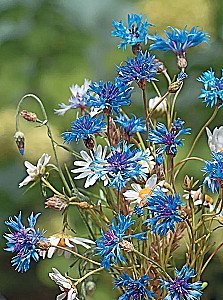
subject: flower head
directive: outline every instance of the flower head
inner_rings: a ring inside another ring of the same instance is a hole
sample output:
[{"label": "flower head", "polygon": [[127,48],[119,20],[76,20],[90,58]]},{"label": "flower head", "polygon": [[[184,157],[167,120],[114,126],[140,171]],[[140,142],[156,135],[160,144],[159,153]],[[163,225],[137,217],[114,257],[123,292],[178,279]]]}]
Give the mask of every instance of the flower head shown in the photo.
[{"label": "flower head", "polygon": [[157,72],[157,65],[155,61],[155,56],[146,51],[145,52],[139,51],[137,56],[131,59],[127,56],[128,61],[125,61],[126,65],[121,65],[116,69],[118,73],[118,78],[124,83],[130,83],[134,81],[138,83],[140,87],[143,85],[144,89],[146,81],[149,82],[152,80],[154,81],[158,80],[154,78]]},{"label": "flower head", "polygon": [[203,99],[202,103],[206,103],[206,108],[209,104],[212,108],[215,105],[219,108],[223,106],[223,68],[222,71],[222,75],[220,79],[216,77],[215,76],[215,71],[214,73],[211,67],[210,70],[203,72],[201,76],[196,79],[204,84],[204,89],[201,88],[201,95],[197,98],[202,99]]},{"label": "flower head", "polygon": [[117,189],[124,188],[128,180],[140,178],[146,176],[145,171],[146,167],[142,166],[141,161],[146,161],[147,157],[147,153],[144,153],[142,149],[135,149],[131,152],[131,145],[129,146],[124,142],[119,142],[116,148],[111,147],[112,151],[106,158],[102,159],[96,156],[94,161],[89,165],[95,175],[91,176],[96,176],[101,179],[106,173],[110,181],[110,186],[114,186]]},{"label": "flower head", "polygon": [[120,287],[124,287],[125,291],[123,295],[118,298],[118,300],[130,300],[128,299],[135,300],[151,300],[154,296],[154,292],[152,292],[146,289],[145,286],[148,285],[149,278],[148,275],[143,275],[139,280],[134,273],[135,278],[133,279],[126,274],[127,273],[122,272],[122,274],[118,275],[120,279],[116,279],[113,283],[115,284],[115,288]]},{"label": "flower head", "polygon": [[[134,224],[134,222],[131,215],[125,216],[119,213],[116,218],[118,223],[116,226],[114,218],[112,219],[111,226],[107,228],[110,229],[105,233],[101,230],[103,236],[96,240],[97,245],[96,249],[99,255],[103,257],[101,264],[105,269],[109,268],[113,261],[116,265],[118,260],[127,264],[125,259],[121,253],[121,248],[127,251],[131,251],[132,243],[125,243],[125,239],[132,237],[142,240],[146,239],[145,235],[144,237],[145,232],[132,235],[126,235],[125,232],[130,226]],[[127,249],[126,245],[129,246]]]},{"label": "flower head", "polygon": [[56,268],[52,268],[53,272],[54,273],[49,273],[49,277],[58,285],[60,289],[63,293],[57,296],[57,299],[60,300],[64,299],[67,295],[67,300],[78,300],[77,295],[77,290],[75,286],[75,285],[72,284],[72,281],[65,277],[61,275],[61,274]]},{"label": "flower head", "polygon": [[115,78],[114,83],[110,81],[103,83],[103,80],[99,81],[99,83],[95,82],[94,82],[90,85],[89,90],[90,91],[96,94],[96,96],[91,95],[87,104],[89,106],[93,106],[94,109],[98,109],[102,110],[108,114],[109,114],[113,113],[113,109],[117,114],[119,114],[119,110],[122,105],[130,105],[132,101],[131,102],[130,98],[132,91],[132,89],[129,84],[126,84]]},{"label": "flower head", "polygon": [[178,118],[176,120],[175,119],[172,125],[172,126],[174,129],[179,131],[180,130],[184,128],[184,123],[185,123],[182,119]]},{"label": "flower head", "polygon": [[[148,26],[155,26],[149,23],[148,22],[148,16],[147,16],[141,14],[139,15],[131,13],[132,14],[128,14],[128,23],[127,27],[123,25],[126,23],[121,21],[119,22],[113,20],[113,25],[116,29],[110,34],[113,36],[121,38],[123,41],[118,45],[118,49],[119,48],[123,47],[123,52],[126,48],[127,44],[131,45],[132,46],[136,45],[138,43],[145,42],[145,44],[147,44],[148,38],[148,30],[149,32]],[[143,22],[142,19],[145,17],[145,18]]]},{"label": "flower head", "polygon": [[116,122],[121,126],[125,133],[126,133],[130,136],[135,133],[139,132],[141,133],[145,133],[146,130],[145,121],[142,120],[142,117],[138,118],[137,119],[135,115],[133,115],[133,118],[129,119],[127,119],[125,115],[121,115],[120,113],[120,115],[116,117]]},{"label": "flower head", "polygon": [[174,234],[175,228],[175,224],[183,221],[183,220],[179,213],[180,213],[179,208],[183,203],[180,199],[180,195],[175,193],[174,197],[171,195],[166,196],[161,189],[156,189],[152,194],[152,195],[147,197],[146,207],[145,208],[149,210],[149,215],[153,215],[148,219],[144,222],[149,226],[151,226],[151,230],[154,234],[156,232],[161,235],[166,235],[170,229]]},{"label": "flower head", "polygon": [[219,184],[222,184],[223,180],[223,153],[219,152],[214,152],[213,150],[212,155],[212,160],[210,161],[203,161],[205,162],[205,166],[202,169],[203,172],[205,172],[205,176],[206,176],[203,182],[203,185],[207,184],[208,191],[210,188],[211,192],[217,191],[215,192],[219,193]]},{"label": "flower head", "polygon": [[155,129],[155,130],[150,129],[149,134],[149,141],[155,144],[156,145],[162,144],[164,146],[160,146],[157,150],[158,155],[163,154],[166,150],[167,154],[175,155],[177,151],[177,146],[183,147],[183,142],[182,144],[183,139],[179,138],[178,137],[183,134],[190,134],[190,128],[177,130],[173,127],[169,132],[166,127],[163,123],[158,123]]},{"label": "flower head", "polygon": [[199,281],[192,283],[188,283],[189,279],[195,276],[194,271],[194,269],[191,269],[186,266],[185,264],[179,272],[176,268],[175,272],[177,277],[173,280],[160,279],[161,283],[161,288],[165,288],[168,292],[168,295],[163,299],[166,300],[171,300],[173,299],[178,300],[182,299],[187,300],[198,300],[202,294],[202,283],[203,282]]},{"label": "flower head", "polygon": [[223,126],[218,127],[220,128],[214,128],[213,135],[211,132],[209,128],[207,127],[206,126],[206,130],[208,138],[208,144],[211,151],[218,152],[223,152]]},{"label": "flower head", "polygon": [[174,29],[170,26],[167,27],[170,29],[170,32],[166,30],[162,30],[164,31],[166,35],[166,39],[161,37],[161,36],[156,33],[155,35],[151,36],[149,36],[149,39],[153,41],[155,43],[150,46],[150,50],[155,49],[158,51],[164,51],[168,52],[170,50],[177,56],[185,56],[186,49],[192,47],[193,47],[205,41],[208,45],[209,36],[208,34],[203,32],[203,29],[199,30],[198,31],[198,26],[194,26],[189,32],[186,29],[186,25],[183,30],[178,29],[176,28]]},{"label": "flower head", "polygon": [[70,90],[72,94],[70,98],[69,97],[68,105],[67,105],[63,103],[57,105],[61,108],[59,109],[54,109],[55,113],[59,115],[57,116],[61,116],[63,115],[70,109],[74,109],[79,108],[83,109],[85,106],[89,98],[89,94],[87,94],[88,89],[92,81],[85,79],[84,84],[81,86],[77,85],[77,83],[74,87],[74,83],[70,88]]},{"label": "flower head", "polygon": [[14,220],[10,216],[8,221],[5,221],[5,224],[10,227],[15,231],[13,232],[9,229],[10,233],[5,233],[4,237],[7,241],[7,247],[9,247],[4,250],[17,253],[11,260],[12,264],[18,272],[26,272],[29,268],[30,262],[32,258],[36,263],[39,259],[37,243],[39,242],[48,243],[46,238],[43,236],[44,232],[43,230],[41,233],[39,229],[35,230],[34,226],[35,226],[38,216],[41,214],[39,213],[34,216],[33,211],[28,219],[28,226],[27,228],[22,224],[21,219],[21,211],[18,217],[14,216],[15,220]]},{"label": "flower head", "polygon": [[[84,187],[87,188],[90,186],[94,185],[98,178],[98,175],[96,175],[90,166],[93,162],[94,161],[94,157],[92,157],[86,151],[82,150],[81,152],[80,150],[80,154],[83,159],[84,160],[76,161],[75,160],[74,165],[78,167],[70,172],[77,173],[81,173],[77,176],[73,178],[75,179],[81,179],[87,177],[85,182]],[[100,160],[104,160],[107,152],[107,146],[105,146],[103,151],[101,144],[100,146],[99,144],[93,151]],[[105,176],[100,178],[104,181],[104,185],[107,185],[108,182]]]},{"label": "flower head", "polygon": [[30,162],[26,161],[25,161],[24,165],[26,166],[28,175],[19,185],[19,189],[20,188],[25,185],[26,185],[30,182],[35,180],[43,175],[44,175],[46,166],[48,163],[51,157],[47,154],[44,153],[38,161],[37,166],[32,165]]},{"label": "flower head", "polygon": [[104,121],[104,116],[103,116],[96,118],[96,116],[92,117],[88,114],[79,118],[75,121],[72,122],[74,126],[71,126],[71,132],[65,132],[60,135],[62,135],[64,139],[64,144],[65,142],[69,144],[71,144],[69,143],[75,139],[76,139],[77,144],[78,143],[80,139],[87,140],[91,138],[94,134],[99,133],[103,131],[106,123]]}]

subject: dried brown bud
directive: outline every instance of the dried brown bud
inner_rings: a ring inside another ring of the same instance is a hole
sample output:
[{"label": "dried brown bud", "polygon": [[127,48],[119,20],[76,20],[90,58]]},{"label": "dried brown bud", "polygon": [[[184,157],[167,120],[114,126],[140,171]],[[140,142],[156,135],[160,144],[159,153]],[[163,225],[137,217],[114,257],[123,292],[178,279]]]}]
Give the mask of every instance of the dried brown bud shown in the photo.
[{"label": "dried brown bud", "polygon": [[184,187],[186,188],[190,188],[191,186],[191,180],[187,174],[184,179]]},{"label": "dried brown bud", "polygon": [[185,69],[187,66],[187,62],[186,58],[182,57],[178,57],[177,60],[177,65],[180,70]]},{"label": "dried brown bud", "polygon": [[144,90],[146,87],[146,79],[144,78],[142,79],[138,82],[137,83],[140,89]]},{"label": "dried brown bud", "polygon": [[165,65],[165,64],[158,59],[154,59],[155,67],[156,65],[157,74],[160,74],[167,70],[166,66]]},{"label": "dried brown bud", "polygon": [[140,42],[132,46],[132,51],[134,55],[138,56],[139,53],[137,52],[139,51],[143,50],[142,49],[141,43]]},{"label": "dried brown bud", "polygon": [[14,136],[15,141],[19,150],[22,156],[24,153],[24,146],[25,138],[24,134],[20,131],[17,131]]},{"label": "dried brown bud", "polygon": [[178,80],[174,82],[169,85],[168,90],[170,93],[175,93],[182,87],[183,83],[183,82],[182,80]]},{"label": "dried brown bud", "polygon": [[20,115],[22,117],[26,120],[30,122],[35,122],[37,121],[37,117],[35,113],[29,112],[25,110],[23,110]]},{"label": "dried brown bud", "polygon": [[88,138],[84,140],[84,143],[87,148],[91,150],[94,148],[94,140],[90,137],[88,137]]},{"label": "dried brown bud", "polygon": [[52,245],[48,242],[44,242],[40,240],[35,244],[35,245],[37,249],[43,250],[47,251],[50,247]]},{"label": "dried brown bud", "polygon": [[66,200],[62,198],[57,196],[53,196],[53,197],[48,198],[45,203],[45,208],[50,208],[61,211],[62,210],[64,210],[67,206],[67,202]]},{"label": "dried brown bud", "polygon": [[111,118],[109,118],[109,128],[110,138],[111,146],[114,146],[112,147],[117,148],[117,146],[120,141],[121,137],[119,129],[116,128],[116,125],[113,119]]},{"label": "dried brown bud", "polygon": [[91,207],[90,206],[89,203],[85,202],[80,202],[78,205],[79,207],[83,209],[87,209]]},{"label": "dried brown bud", "polygon": [[131,252],[134,250],[134,247],[132,243],[128,241],[123,239],[120,244],[121,247],[124,251]]}]

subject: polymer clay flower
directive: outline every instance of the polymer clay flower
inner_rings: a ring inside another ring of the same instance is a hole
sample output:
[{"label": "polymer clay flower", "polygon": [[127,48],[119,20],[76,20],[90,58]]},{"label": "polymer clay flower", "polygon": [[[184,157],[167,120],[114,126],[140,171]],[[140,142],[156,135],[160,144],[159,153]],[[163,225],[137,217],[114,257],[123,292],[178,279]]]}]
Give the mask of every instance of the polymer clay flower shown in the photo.
[{"label": "polymer clay flower", "polygon": [[[131,13],[132,14],[128,14],[128,25],[124,26],[125,22],[122,22],[122,20],[119,22],[113,20],[113,25],[116,29],[110,34],[113,36],[121,38],[123,41],[118,45],[118,49],[119,48],[123,47],[123,51],[125,50],[127,45],[129,44],[129,45],[133,46],[139,43],[143,42],[147,45],[148,37],[148,33],[149,29],[148,26],[155,26],[149,23],[148,22],[148,16],[143,15],[141,14],[139,15]],[[143,22],[143,20],[144,16],[145,18]]]},{"label": "polymer clay flower", "polygon": [[76,85],[73,84],[70,88],[71,94],[72,94],[70,98],[69,97],[68,105],[67,105],[63,103],[57,105],[61,108],[59,109],[54,109],[55,113],[59,116],[61,116],[65,114],[69,109],[73,109],[80,108],[83,110],[90,96],[87,93],[89,87],[91,83],[91,81],[85,78],[84,83],[82,86]]},{"label": "polymer clay flower", "polygon": [[148,285],[149,279],[148,275],[145,275],[141,276],[138,280],[136,275],[134,272],[134,279],[133,279],[124,272],[121,273],[123,274],[117,275],[120,277],[113,282],[116,286],[113,288],[122,287],[124,288],[124,293],[117,299],[120,300],[130,300],[128,299],[135,300],[152,300],[154,296],[154,292],[149,291],[146,287]]},{"label": "polymer clay flower", "polygon": [[54,273],[49,273],[49,277],[57,284],[62,292],[62,294],[58,295],[56,299],[59,300],[65,299],[67,296],[67,300],[79,300],[77,297],[77,291],[76,287],[72,282],[72,281],[62,275],[56,268],[52,268],[53,272]]},{"label": "polymer clay flower", "polygon": [[47,154],[44,153],[38,161],[37,164],[37,166],[32,165],[30,162],[26,161],[25,160],[24,164],[27,169],[28,176],[20,183],[19,184],[19,188],[21,188],[23,186],[28,184],[29,182],[34,181],[43,175],[44,175],[46,166],[48,163],[51,157]]},{"label": "polymer clay flower", "polygon": [[201,88],[201,95],[197,98],[202,99],[203,99],[202,103],[206,103],[206,108],[209,104],[211,107],[216,106],[220,109],[223,105],[223,68],[222,71],[222,75],[220,79],[216,77],[215,76],[215,72],[210,68],[211,69],[204,72],[203,72],[201,76],[197,78],[198,81],[203,83],[204,84],[204,88],[205,89]]},{"label": "polymer clay flower", "polygon": [[176,268],[175,271],[176,276],[174,280],[170,279],[166,280],[167,279],[160,279],[161,284],[161,288],[165,288],[167,290],[168,294],[164,299],[165,300],[182,300],[180,299],[189,300],[198,300],[202,294],[202,282],[198,281],[191,283],[187,281],[196,276],[194,269],[192,269],[188,268],[186,264],[185,264],[179,272]]},{"label": "polymer clay flower", "polygon": [[[39,262],[38,243],[42,244],[48,247],[48,240],[43,235],[45,231],[40,232],[40,229],[35,230],[36,221],[40,213],[34,215],[33,211],[28,219],[28,227],[26,227],[22,224],[21,219],[22,216],[20,211],[18,217],[14,216],[15,220],[10,216],[8,221],[5,221],[5,224],[10,227],[9,229],[10,233],[5,233],[4,237],[7,241],[7,248],[3,249],[17,254],[11,260],[12,264],[18,272],[26,272],[29,268],[31,260],[32,258],[35,262]],[[14,230],[14,232],[11,231]]]}]

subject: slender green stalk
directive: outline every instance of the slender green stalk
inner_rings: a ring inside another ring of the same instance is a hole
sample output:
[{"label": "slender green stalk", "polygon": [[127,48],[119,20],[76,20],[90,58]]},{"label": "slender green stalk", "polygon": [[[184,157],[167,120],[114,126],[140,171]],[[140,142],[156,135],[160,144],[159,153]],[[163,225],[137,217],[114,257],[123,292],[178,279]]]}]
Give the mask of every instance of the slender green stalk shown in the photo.
[{"label": "slender green stalk", "polygon": [[158,96],[161,97],[161,94],[157,86],[154,81],[151,81],[152,84],[154,88],[157,93]]},{"label": "slender green stalk", "polygon": [[175,192],[176,193],[177,193],[176,186],[175,186],[174,171],[174,159],[173,155],[170,155],[171,170],[171,180],[173,187],[173,188]]},{"label": "slender green stalk", "polygon": [[79,279],[77,280],[78,281],[74,284],[77,285],[83,281],[90,276],[104,269],[104,267],[103,267],[93,270],[85,275]]},{"label": "slender green stalk", "polygon": [[201,268],[200,276],[202,274],[205,269],[212,258],[216,253],[223,245],[223,243],[221,243],[213,252],[209,257],[205,263],[202,269]]},{"label": "slender green stalk", "polygon": [[181,86],[177,92],[175,94],[172,105],[171,109],[170,122],[171,124],[173,120],[174,109],[177,98],[183,86],[182,84]]},{"label": "slender green stalk", "polygon": [[59,192],[46,180],[45,179],[44,177],[41,177],[41,179],[46,186],[56,194],[60,196],[65,196]]},{"label": "slender green stalk", "polygon": [[[212,115],[209,119],[204,125],[201,129],[197,136],[196,137],[188,154],[186,157],[186,159],[189,158],[193,151],[196,145],[196,144],[199,139],[201,135],[205,129],[211,122],[215,117],[218,111],[218,107],[216,107]],[[182,169],[188,160],[185,160],[185,161],[180,167],[175,174],[175,179],[179,173]]]},{"label": "slender green stalk", "polygon": [[147,116],[147,119],[146,120],[148,124],[148,121],[159,104],[162,103],[162,102],[165,98],[170,92],[168,90],[166,93],[157,103],[151,110]]}]

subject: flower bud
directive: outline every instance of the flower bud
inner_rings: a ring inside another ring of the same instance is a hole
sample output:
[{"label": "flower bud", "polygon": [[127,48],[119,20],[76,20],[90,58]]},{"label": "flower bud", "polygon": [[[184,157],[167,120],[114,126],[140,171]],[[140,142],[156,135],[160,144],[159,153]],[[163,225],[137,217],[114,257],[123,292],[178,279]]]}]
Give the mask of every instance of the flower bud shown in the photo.
[{"label": "flower bud", "polygon": [[94,148],[94,140],[90,137],[88,137],[88,138],[84,140],[84,143],[87,148],[91,150]]},{"label": "flower bud", "polygon": [[24,135],[21,131],[17,131],[14,136],[14,138],[18,148],[21,155],[24,155],[24,145],[25,137]]},{"label": "flower bud", "polygon": [[157,73],[158,74],[160,74],[167,70],[167,69],[164,63],[158,59],[154,59],[155,66],[158,66],[156,67]]},{"label": "flower bud", "polygon": [[46,242],[39,240],[35,245],[37,249],[43,250],[47,251],[50,247],[52,245],[48,242]]},{"label": "flower bud", "polygon": [[86,292],[88,296],[91,296],[96,288],[96,284],[92,281],[88,281],[85,286]]},{"label": "flower bud", "polygon": [[66,209],[67,205],[67,201],[66,200],[62,198],[57,196],[53,196],[53,197],[48,198],[46,202],[45,203],[45,208],[53,208],[53,209],[61,211],[62,210]]},{"label": "flower bud", "polygon": [[20,116],[24,118],[26,120],[30,122],[35,122],[37,121],[37,117],[35,113],[29,112],[25,110],[23,110],[20,114]]},{"label": "flower bud", "polygon": [[187,174],[184,179],[184,187],[186,188],[190,188],[191,186],[191,180]]},{"label": "flower bud", "polygon": [[182,87],[183,83],[183,81],[179,80],[178,80],[174,82],[169,85],[168,90],[170,93],[175,93]]},{"label": "flower bud", "polygon": [[78,205],[79,207],[83,209],[87,209],[91,207],[90,206],[89,203],[85,202],[80,202]]},{"label": "flower bud", "polygon": [[138,51],[141,51],[142,49],[142,47],[140,42],[138,42],[138,43],[132,46],[132,51],[134,55],[138,56]]},{"label": "flower bud", "polygon": [[187,62],[186,58],[180,57],[178,58],[177,59],[177,65],[180,70],[183,69],[185,69],[187,66]]}]

